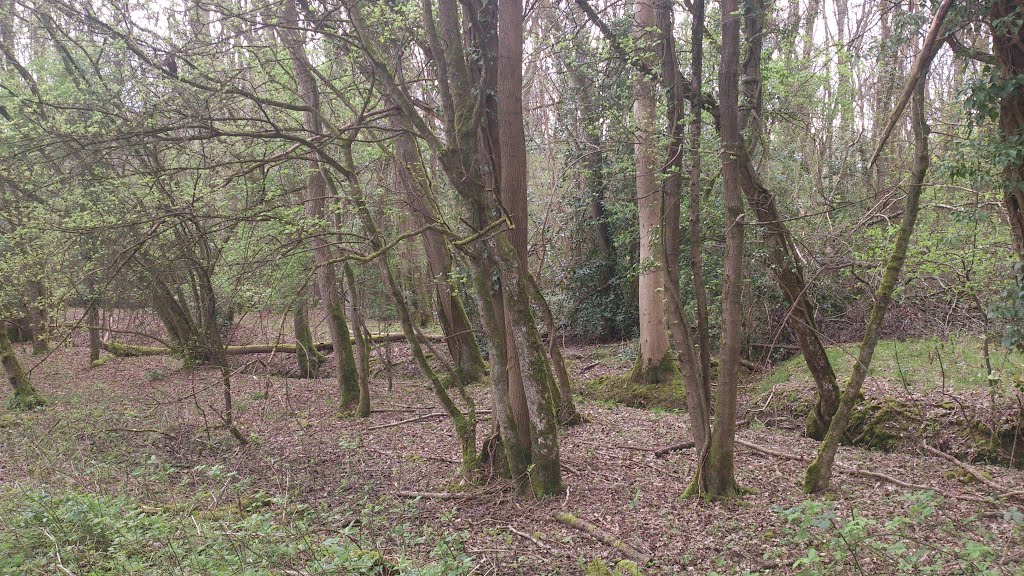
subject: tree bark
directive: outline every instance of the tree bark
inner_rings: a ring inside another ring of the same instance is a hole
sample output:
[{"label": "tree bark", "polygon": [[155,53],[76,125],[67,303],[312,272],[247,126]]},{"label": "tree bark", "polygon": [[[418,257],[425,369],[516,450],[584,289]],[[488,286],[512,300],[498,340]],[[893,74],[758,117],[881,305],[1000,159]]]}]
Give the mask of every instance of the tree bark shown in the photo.
[{"label": "tree bark", "polygon": [[740,185],[763,230],[768,262],[788,304],[787,321],[796,334],[807,366],[816,384],[816,401],[806,420],[806,434],[819,441],[823,438],[839,401],[839,392],[834,371],[819,336],[814,306],[809,294],[799,253],[773,195],[761,181],[753,162],[753,151],[760,139],[762,110],[761,51],[763,46],[764,8],[763,0],[754,0],[745,6],[744,27],[747,38],[747,53],[743,62],[743,103],[740,109],[740,131],[747,145],[740,145],[740,156],[736,159],[740,170]]},{"label": "tree bark", "polygon": [[[528,233],[527,163],[522,108],[522,75],[523,19],[521,0],[503,0],[497,6],[496,68],[496,91],[497,163],[494,171],[503,208],[512,226],[508,233],[521,267],[527,271]],[[521,445],[530,445],[531,439],[529,405],[523,381],[521,352],[513,339],[507,344],[509,373],[509,392]],[[514,338],[515,327],[509,324],[506,329],[507,337]],[[506,310],[506,323],[515,315]]]},{"label": "tree bark", "polygon": [[[1017,153],[1003,168],[1004,190],[1004,203],[1010,225],[1014,248],[1020,261],[1024,261],[1024,161]],[[1003,23],[1002,27],[992,26],[993,49],[1002,82],[1013,82],[1024,73],[1024,27]],[[1003,96],[999,104],[1000,135],[1004,143],[1019,148],[1019,140],[1024,131],[1024,88],[1016,84],[1014,88]],[[992,4],[990,21],[1000,21],[1019,13],[1022,4],[1017,0],[995,0]]]},{"label": "tree bark", "polygon": [[[359,403],[359,378],[342,299],[339,293],[332,246],[319,234],[314,234],[311,239],[317,285],[321,300],[328,313],[328,325],[334,347],[341,408],[345,410],[355,410]],[[300,99],[308,110],[301,112],[304,129],[311,135],[322,134],[322,123],[320,115],[320,97],[300,32],[296,0],[287,0],[282,11],[283,25],[278,31],[289,53]],[[329,221],[325,216],[325,200],[327,196],[327,182],[323,173],[318,152],[311,149],[307,154],[307,185],[303,192],[303,199],[308,217],[318,221]]]},{"label": "tree bark", "polygon": [[690,263],[696,308],[697,342],[699,357],[699,368],[700,388],[707,391],[707,398],[710,398],[711,347],[707,291],[704,280],[702,248],[701,201],[702,190],[701,181],[702,166],[701,161],[703,78],[703,42],[705,22],[705,0],[693,0],[691,38],[692,50],[691,73],[691,111],[690,136],[691,142],[689,184],[689,233]]},{"label": "tree bark", "polygon": [[[456,367],[467,382],[480,379],[484,372],[484,362],[470,322],[462,302],[450,281],[452,262],[450,250],[445,239],[439,232],[428,230],[421,235],[429,271],[437,298],[437,314],[446,337],[446,344]],[[438,222],[436,208],[426,200],[431,197],[431,185],[419,156],[414,138],[407,131],[398,133],[395,143],[396,176],[401,189],[405,192],[409,214],[418,227]],[[393,127],[400,129],[396,120],[392,119]]]},{"label": "tree bark", "polygon": [[572,383],[558,341],[557,327],[553,314],[536,281],[531,275],[529,279],[533,304],[540,310],[547,333],[547,340],[548,353],[554,373],[558,390],[556,411],[559,423],[563,425],[571,425],[583,422],[583,418],[576,408],[572,393]]},{"label": "tree bark", "polygon": [[917,219],[926,174],[929,166],[928,127],[926,123],[924,98],[927,73],[926,68],[922,73],[914,92],[911,113],[915,145],[914,163],[908,188],[905,211],[892,252],[889,258],[880,284],[876,291],[873,305],[856,363],[846,387],[842,394],[839,405],[815,458],[806,471],[803,490],[811,494],[829,489],[835,456],[841,439],[846,430],[861,392],[880,334],[885,315],[892,302],[892,297],[905,261],[910,241]]},{"label": "tree bark", "polygon": [[722,307],[722,347],[714,420],[709,447],[698,466],[690,492],[714,498],[733,496],[737,490],[734,471],[736,412],[742,333],[742,304],[744,220],[739,159],[742,143],[739,122],[739,66],[740,22],[737,0],[722,0],[722,57],[719,75],[719,90],[721,105],[721,125],[723,177],[723,191],[725,210],[725,256],[723,268]]},{"label": "tree bark", "polygon": [[90,357],[90,363],[95,362],[100,359],[101,349],[100,303],[99,297],[91,296],[88,301],[86,319],[88,326]]},{"label": "tree bark", "polygon": [[32,279],[26,282],[28,300],[27,307],[34,337],[32,343],[32,355],[45,354],[49,349],[49,315],[46,302],[46,289],[40,281]]},{"label": "tree bark", "polygon": [[[635,158],[636,188],[639,226],[640,260],[639,289],[639,352],[632,376],[635,381],[651,385],[662,383],[671,373],[668,369],[669,340],[665,321],[664,299],[662,292],[668,272],[662,266],[660,255],[667,239],[663,220],[664,190],[658,184],[659,165],[656,159],[657,103],[655,82],[645,74],[637,74],[634,83]],[[634,35],[646,60],[653,60],[653,49],[656,39],[651,36],[652,29],[656,29],[657,19],[653,0],[636,0],[633,5],[635,26]]]},{"label": "tree bark", "polygon": [[293,324],[296,341],[297,359],[300,378],[312,378],[317,375],[326,358],[316,347],[310,328],[309,323],[305,290],[297,296],[293,309]]},{"label": "tree bark", "polygon": [[[487,94],[486,84],[471,80],[465,56],[474,53],[482,59],[473,61],[478,71],[492,79],[496,73],[490,63],[491,38],[478,36],[489,32],[467,25],[465,37],[459,21],[459,5],[453,0],[438,0],[438,20],[435,26],[431,1],[427,0],[424,4],[424,22],[435,57],[442,57],[448,74],[437,83],[442,94],[444,138],[438,137],[427,124],[407,93],[384,64],[383,51],[376,39],[366,28],[358,2],[349,6],[349,14],[378,76],[401,109],[405,120],[416,127],[437,154],[449,181],[463,202],[467,223],[474,233],[482,231],[504,218],[504,210],[492,184],[501,180],[493,175],[497,165],[491,141],[485,147],[481,135],[492,129],[479,99],[470,94]],[[508,387],[501,387],[500,379],[493,382],[496,413],[514,481],[529,495],[541,497],[562,493],[557,425],[551,393],[554,386],[546,354],[529,305],[529,289],[525,284],[528,272],[523,268],[508,235],[501,233],[482,236],[461,246],[471,266],[482,320],[493,351],[513,341],[518,349],[524,390],[528,401],[531,436],[528,468],[522,461],[514,462],[514,455],[526,452],[509,448],[517,442],[517,434],[506,430],[511,416],[503,399],[507,397]],[[469,2],[461,5],[469,22],[483,22],[494,13],[481,14],[481,10],[494,8]],[[512,339],[506,335],[506,325],[511,329]],[[507,311],[508,322],[498,317]],[[527,474],[515,473],[516,465]],[[492,364],[492,380],[497,370]]]},{"label": "tree bark", "polygon": [[[346,262],[343,265],[343,269],[347,291],[348,316],[352,326],[355,357],[359,382],[359,399],[356,413],[357,417],[369,417],[371,413],[370,398],[370,344],[365,337],[363,329],[364,321],[360,313],[354,273],[350,264]],[[383,255],[379,260],[386,260],[387,255]]]},{"label": "tree bark", "polygon": [[[32,409],[44,405],[45,402],[35,389],[21,365],[9,338],[5,326],[0,326],[0,352],[0,363],[6,372],[8,380],[13,388],[14,395],[10,402],[11,406],[18,409]],[[0,324],[4,323],[0,318]]]}]

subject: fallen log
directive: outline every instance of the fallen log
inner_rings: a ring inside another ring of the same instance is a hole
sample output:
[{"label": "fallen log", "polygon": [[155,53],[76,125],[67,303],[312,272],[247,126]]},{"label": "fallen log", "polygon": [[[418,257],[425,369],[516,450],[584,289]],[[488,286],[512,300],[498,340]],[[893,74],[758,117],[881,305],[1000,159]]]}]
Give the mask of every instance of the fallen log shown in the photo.
[{"label": "fallen log", "polygon": [[686,441],[684,442],[678,443],[654,450],[654,455],[656,458],[660,458],[672,452],[689,449],[695,447],[695,442],[691,441]]},{"label": "fallen log", "polygon": [[557,521],[567,526],[583,531],[607,545],[615,549],[625,557],[636,562],[640,566],[647,565],[651,560],[650,556],[639,551],[617,537],[605,531],[593,524],[579,518],[572,514],[561,512],[553,512],[552,517]]},{"label": "fallen log", "polygon": [[[100,346],[112,355],[120,357],[135,357],[169,355],[175,351],[171,348],[160,346],[147,346],[130,344],[114,341],[103,341]],[[299,347],[296,343],[272,343],[267,344],[231,345],[225,347],[227,355],[239,355],[273,353],[296,354]],[[403,333],[383,333],[371,335],[372,341],[376,343],[405,341],[406,337]],[[333,344],[329,342],[319,342],[314,344],[315,349],[322,352],[333,352]],[[444,335],[427,335],[426,339],[433,341],[444,341]]]}]

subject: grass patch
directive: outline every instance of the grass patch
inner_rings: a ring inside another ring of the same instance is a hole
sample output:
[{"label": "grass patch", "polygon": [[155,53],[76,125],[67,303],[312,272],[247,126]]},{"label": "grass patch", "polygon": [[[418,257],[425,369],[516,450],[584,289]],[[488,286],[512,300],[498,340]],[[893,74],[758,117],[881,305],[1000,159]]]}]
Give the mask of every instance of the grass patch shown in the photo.
[{"label": "grass patch", "polygon": [[[945,382],[946,391],[963,391],[988,388],[989,382],[983,351],[983,342],[979,336],[959,336],[945,341],[935,338],[901,341],[885,340],[878,342],[869,371],[869,376],[881,377],[921,392],[940,390]],[[760,384],[760,391],[766,391],[779,384],[786,383],[813,385],[813,379],[807,369],[802,356],[797,355],[776,367]],[[994,343],[989,345],[993,370],[1005,381],[1021,374],[1024,369],[1024,355],[1001,347]],[[848,344],[828,348],[827,353],[842,387],[851,374],[860,344]]]}]

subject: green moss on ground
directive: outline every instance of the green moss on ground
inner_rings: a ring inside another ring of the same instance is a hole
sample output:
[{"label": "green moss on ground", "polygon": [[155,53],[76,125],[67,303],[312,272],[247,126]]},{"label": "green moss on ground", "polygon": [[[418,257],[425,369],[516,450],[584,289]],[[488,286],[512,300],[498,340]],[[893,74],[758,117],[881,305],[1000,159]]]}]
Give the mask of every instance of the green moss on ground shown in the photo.
[{"label": "green moss on ground", "polygon": [[847,439],[853,444],[871,449],[889,452],[897,450],[901,444],[912,442],[911,436],[919,427],[921,416],[916,407],[907,405],[894,399],[883,399],[876,402],[860,403],[852,416],[847,431]]},{"label": "green moss on ground", "polygon": [[585,395],[595,400],[641,408],[658,408],[670,410],[685,410],[686,406],[685,390],[681,377],[676,372],[671,379],[654,384],[641,383],[634,380],[633,371],[620,374],[605,375],[583,382]]}]

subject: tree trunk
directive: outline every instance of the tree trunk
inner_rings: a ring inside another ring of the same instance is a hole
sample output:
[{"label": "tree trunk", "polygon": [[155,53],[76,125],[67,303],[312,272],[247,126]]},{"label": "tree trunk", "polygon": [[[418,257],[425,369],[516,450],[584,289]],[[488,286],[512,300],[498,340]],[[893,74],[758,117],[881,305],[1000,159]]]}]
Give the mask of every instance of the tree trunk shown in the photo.
[{"label": "tree trunk", "polygon": [[[359,379],[343,303],[338,287],[332,247],[321,234],[314,234],[311,240],[317,283],[321,300],[328,313],[328,325],[334,347],[341,408],[345,410],[355,410],[359,403]],[[297,8],[294,0],[287,0],[282,11],[283,26],[279,29],[279,33],[289,53],[301,100],[308,109],[302,113],[303,124],[306,131],[313,135],[321,134],[320,97],[299,29]],[[319,154],[314,149],[307,153],[308,176],[303,196],[307,215],[317,221],[329,221],[325,216],[325,199],[327,195],[327,183],[320,164]]]},{"label": "tree trunk", "polygon": [[[462,302],[450,281],[452,262],[450,250],[444,237],[438,231],[428,230],[421,235],[428,267],[437,298],[437,315],[446,338],[446,343],[455,365],[461,373],[460,377],[470,382],[481,378],[485,368],[480,348]],[[431,196],[431,183],[420,160],[415,141],[408,132],[399,132],[395,139],[395,157],[397,182],[405,194],[409,213],[415,225],[421,227],[438,222],[436,210],[426,199]],[[393,127],[400,129],[397,119],[393,119]]]},{"label": "tree trunk", "polygon": [[100,298],[93,296],[88,300],[86,321],[88,325],[89,344],[90,354],[90,363],[98,361],[101,354],[101,338],[100,313]]},{"label": "tree trunk", "polygon": [[663,84],[666,88],[666,133],[668,137],[666,159],[662,168],[663,208],[663,240],[668,257],[665,272],[668,282],[678,286],[680,279],[680,213],[683,184],[683,168],[686,148],[685,93],[687,89],[679,69],[674,32],[673,2],[669,0],[653,0],[655,4],[656,20],[660,36],[658,44]]},{"label": "tree trunk", "polygon": [[293,311],[293,323],[296,341],[297,359],[300,377],[305,378],[312,378],[317,375],[326,358],[316,348],[309,324],[307,304],[307,296],[305,290],[297,296]]},{"label": "tree trunk", "polygon": [[[480,54],[482,62],[473,60],[475,78],[494,78],[496,73],[490,62],[493,46],[488,31],[466,25],[465,38],[459,20],[459,4],[454,0],[438,0],[438,32],[435,28],[431,2],[424,2],[424,23],[439,72],[446,71],[438,80],[444,114],[444,139],[433,134],[409,96],[377,55],[385,52],[366,27],[357,2],[350,7],[349,13],[354,26],[368,49],[375,70],[399,105],[406,120],[418,126],[430,146],[436,151],[450,183],[462,200],[467,223],[475,233],[482,232],[503,220],[505,212],[494,192],[494,182],[500,182],[494,143],[488,139],[494,136],[488,115],[477,108],[479,100],[470,94],[480,90],[487,94],[488,87],[472,80],[464,58],[468,52]],[[530,309],[527,273],[506,233],[483,235],[460,245],[470,263],[479,306],[487,335],[494,351],[513,342],[518,350],[524,391],[528,401],[531,436],[529,464],[513,461],[513,456],[526,450],[509,450],[517,441],[517,434],[508,432],[511,416],[507,400],[508,387],[502,387],[500,377],[493,382],[497,417],[515,482],[530,495],[541,497],[563,492],[557,426],[551,394],[554,385],[543,344]],[[468,22],[494,22],[491,3],[480,6],[471,2],[462,4]],[[515,473],[516,465],[529,474]],[[492,379],[499,370],[492,364]],[[506,325],[510,328],[511,338],[506,335]],[[492,363],[502,360],[492,355]],[[499,317],[507,311],[508,320]]]},{"label": "tree trunk", "polygon": [[541,311],[547,333],[548,343],[548,353],[556,380],[558,390],[556,411],[559,423],[563,425],[571,425],[584,422],[583,418],[576,408],[572,394],[572,383],[558,341],[557,327],[552,312],[535,280],[531,275],[529,279],[533,304]]},{"label": "tree trunk", "polygon": [[744,217],[738,158],[741,152],[742,142],[739,124],[738,93],[739,69],[740,21],[737,0],[722,0],[722,58],[719,76],[719,89],[721,104],[721,125],[723,177],[723,191],[725,210],[725,255],[723,269],[722,308],[722,347],[714,421],[708,450],[698,466],[691,491],[713,498],[729,497],[735,494],[737,490],[734,472],[734,447],[736,428],[736,411],[742,332],[743,235]]},{"label": "tree trunk", "polygon": [[[498,16],[496,72],[497,105],[496,109],[499,167],[496,171],[501,202],[513,227],[508,234],[522,270],[527,270],[528,233],[527,164],[522,106],[522,88],[523,17],[521,0],[503,0],[498,5]],[[520,441],[524,445],[531,445],[529,404],[519,368],[523,366],[520,356],[522,352],[513,340],[508,342],[509,366],[509,389]],[[514,338],[516,326],[506,325],[507,337]],[[510,321],[515,315],[506,310],[506,322]]]},{"label": "tree trunk", "polygon": [[[671,373],[668,360],[669,342],[665,321],[663,289],[667,272],[661,265],[660,253],[666,241],[663,224],[664,191],[658,184],[659,163],[656,159],[657,124],[656,119],[657,103],[655,82],[645,74],[638,74],[634,83],[635,155],[636,189],[639,225],[640,257],[639,292],[639,351],[633,373],[634,381],[653,385],[666,381]],[[650,32],[658,25],[653,0],[637,0],[634,5],[635,35],[642,52],[652,59],[651,46],[656,43]]]},{"label": "tree trunk", "polygon": [[42,406],[45,402],[35,389],[21,365],[5,329],[0,329],[0,363],[3,367],[15,394],[10,402],[11,406],[17,409],[30,409]]},{"label": "tree trunk", "polygon": [[925,117],[924,99],[927,69],[922,72],[914,92],[911,113],[915,144],[914,164],[908,189],[905,211],[892,252],[887,263],[882,280],[875,293],[875,299],[853,372],[841,397],[839,405],[815,458],[806,471],[803,489],[810,494],[829,489],[835,456],[841,439],[846,430],[861,392],[880,334],[885,315],[891,304],[894,291],[905,261],[912,234],[916,223],[924,181],[929,165],[928,130]]},{"label": "tree trunk", "polygon": [[29,300],[27,307],[34,337],[32,343],[32,355],[45,354],[49,349],[49,314],[47,309],[45,288],[42,283],[37,280],[30,280],[26,282]]},{"label": "tree trunk", "polygon": [[[383,280],[397,313],[412,354],[421,371],[430,383],[439,401],[453,422],[462,457],[462,469],[464,480],[471,481],[476,477],[480,462],[476,446],[476,414],[474,401],[466,392],[462,382],[456,378],[453,385],[466,407],[465,411],[461,410],[449,394],[443,381],[430,365],[416,332],[414,320],[410,307],[389,264],[389,254],[385,252],[376,259]],[[350,146],[352,142],[346,142],[343,151],[345,164],[348,170],[346,174],[346,191],[355,205],[356,211],[374,251],[380,251],[384,245],[383,239],[369,211],[361,185],[355,174]]]},{"label": "tree trunk", "polygon": [[761,181],[753,162],[753,151],[760,139],[762,106],[761,56],[764,21],[764,4],[762,0],[754,0],[745,6],[744,27],[747,37],[747,53],[743,63],[743,105],[740,110],[740,134],[746,133],[746,146],[741,146],[739,159],[740,183],[747,200],[764,231],[764,242],[770,267],[774,273],[788,305],[787,322],[796,334],[807,366],[816,384],[816,402],[806,419],[806,432],[809,437],[819,440],[823,438],[839,401],[839,391],[835,374],[819,336],[814,309],[808,290],[799,253],[772,194]]},{"label": "tree trunk", "polygon": [[[1024,161],[1019,153],[1003,167],[1004,189],[1004,203],[1006,208],[1015,250],[1020,260],[1024,262]],[[1014,82],[1024,74],[1024,27],[1004,23],[1001,27],[993,27],[992,32],[994,54],[999,67],[1001,80],[1005,82]],[[1003,142],[1010,146],[1019,147],[1019,140],[1024,131],[1024,88],[1015,84],[1014,88],[1000,99],[1000,131]],[[991,21],[1002,21],[1015,15],[1019,16],[1022,4],[1017,0],[994,0],[991,11]]]},{"label": "tree trunk", "polygon": [[707,290],[704,281],[702,249],[703,245],[700,205],[702,192],[701,179],[702,166],[701,161],[703,82],[703,42],[705,22],[705,0],[693,0],[691,39],[692,48],[691,77],[692,89],[690,135],[691,140],[689,186],[689,240],[691,272],[696,306],[697,342],[699,357],[699,366],[700,388],[706,390],[710,399],[710,372],[711,368],[710,333]]},{"label": "tree trunk", "polygon": [[[355,277],[351,266],[346,262],[343,267],[347,289],[347,296],[348,312],[352,327],[356,362],[359,381],[359,400],[356,415],[360,417],[369,417],[371,413],[370,398],[370,344],[365,337],[363,330],[364,321],[359,310],[358,295],[356,289]],[[382,260],[386,259],[386,255],[381,257]]]}]

